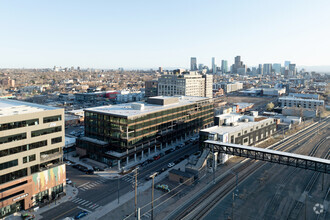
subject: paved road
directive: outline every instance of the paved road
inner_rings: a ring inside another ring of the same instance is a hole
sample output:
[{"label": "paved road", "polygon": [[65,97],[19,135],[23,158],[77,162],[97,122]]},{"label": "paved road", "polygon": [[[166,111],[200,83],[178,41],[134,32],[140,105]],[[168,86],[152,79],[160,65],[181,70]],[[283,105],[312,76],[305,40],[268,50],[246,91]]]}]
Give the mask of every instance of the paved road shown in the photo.
[{"label": "paved road", "polygon": [[[79,190],[77,197],[60,205],[55,208],[41,214],[44,219],[61,219],[72,216],[83,210],[90,212],[92,212],[101,207],[117,199],[118,199],[118,181],[104,178],[97,175],[88,175],[67,165],[67,177],[71,179],[75,185]],[[167,155],[156,161],[155,161],[144,167],[139,169],[138,180],[139,183],[146,181],[145,177],[156,171],[160,170],[161,168],[166,167],[169,162],[172,162],[181,157],[187,154],[192,154],[198,151],[198,145],[189,144],[183,148]],[[134,181],[131,174],[120,179],[119,186],[120,184],[120,196],[134,189],[132,186]]]}]

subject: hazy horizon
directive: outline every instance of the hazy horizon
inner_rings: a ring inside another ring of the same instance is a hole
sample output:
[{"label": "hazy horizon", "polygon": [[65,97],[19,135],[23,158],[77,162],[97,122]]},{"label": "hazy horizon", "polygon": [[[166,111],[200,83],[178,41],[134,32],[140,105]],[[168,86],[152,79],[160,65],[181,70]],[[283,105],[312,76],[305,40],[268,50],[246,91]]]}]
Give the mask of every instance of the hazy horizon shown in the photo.
[{"label": "hazy horizon", "polygon": [[330,29],[325,27],[330,27],[330,1],[324,0],[315,1],[301,0],[287,1],[283,0],[265,1],[260,0],[242,1],[223,1],[214,0],[198,1],[190,0],[158,2],[148,0],[144,1],[77,1],[79,0],[47,2],[39,0],[31,1],[21,1],[13,0],[0,2],[0,27],[3,31],[0,37],[0,68],[47,68],[55,66],[79,66],[83,68],[141,68],[162,66],[167,67],[189,67],[190,57],[197,57],[197,62],[210,66],[212,57],[216,57],[216,63],[219,67],[221,59],[228,60],[229,64],[233,63],[234,57],[240,54],[243,62],[249,66],[256,66],[260,63],[282,63],[287,60],[300,66],[329,66],[330,48]]}]

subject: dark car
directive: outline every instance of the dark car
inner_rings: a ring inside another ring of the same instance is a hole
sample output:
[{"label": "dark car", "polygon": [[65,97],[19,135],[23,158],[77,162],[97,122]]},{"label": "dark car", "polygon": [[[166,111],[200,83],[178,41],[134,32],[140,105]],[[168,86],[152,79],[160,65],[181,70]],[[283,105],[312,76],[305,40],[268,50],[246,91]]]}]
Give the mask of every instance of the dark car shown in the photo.
[{"label": "dark car", "polygon": [[96,171],[104,171],[104,169],[94,166],[93,165],[93,170]]},{"label": "dark car", "polygon": [[71,166],[74,168],[78,168],[78,164],[75,164]]},{"label": "dark car", "polygon": [[149,162],[145,161],[141,164],[142,167],[147,165],[148,163]]},{"label": "dark car", "polygon": [[74,218],[75,219],[80,219],[89,214],[88,213],[87,211],[82,211],[78,213]]},{"label": "dark car", "polygon": [[86,174],[94,174],[94,170],[90,169],[89,168],[86,172]]},{"label": "dark car", "polygon": [[171,150],[167,150],[166,149],[165,154],[168,154],[172,152]]}]

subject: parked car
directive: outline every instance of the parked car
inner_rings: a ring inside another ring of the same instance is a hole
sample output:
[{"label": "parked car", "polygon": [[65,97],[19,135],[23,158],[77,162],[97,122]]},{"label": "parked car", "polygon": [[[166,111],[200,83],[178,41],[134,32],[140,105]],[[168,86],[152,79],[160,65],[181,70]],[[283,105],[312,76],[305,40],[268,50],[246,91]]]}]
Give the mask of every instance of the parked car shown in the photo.
[{"label": "parked car", "polygon": [[170,192],[170,190],[168,186],[169,185],[161,184],[157,184],[159,185],[155,185],[157,186],[154,188],[159,189],[165,192]]},{"label": "parked car", "polygon": [[152,158],[155,160],[156,160],[160,159],[160,155],[157,155]]},{"label": "parked car", "polygon": [[72,184],[72,181],[70,179],[66,178],[66,184]]},{"label": "parked car", "polygon": [[145,161],[141,164],[142,167],[147,165],[148,163],[149,162]]},{"label": "parked car", "polygon": [[80,219],[86,216],[87,214],[88,216],[88,212],[86,211],[82,211],[78,213],[74,218],[75,219]]},{"label": "parked car", "polygon": [[93,165],[93,170],[96,171],[104,171],[104,169],[94,166]]},{"label": "parked car", "polygon": [[175,163],[172,162],[168,164],[168,168],[170,168],[176,165],[175,164]]},{"label": "parked car", "polygon": [[86,174],[94,174],[94,170],[92,169],[88,169],[86,172]]}]

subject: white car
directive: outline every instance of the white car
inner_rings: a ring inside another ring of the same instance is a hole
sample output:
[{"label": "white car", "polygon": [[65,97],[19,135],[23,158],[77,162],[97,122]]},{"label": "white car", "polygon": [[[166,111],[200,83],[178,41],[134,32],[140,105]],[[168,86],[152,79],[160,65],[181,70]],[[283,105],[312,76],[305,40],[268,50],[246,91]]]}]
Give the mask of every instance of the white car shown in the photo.
[{"label": "white car", "polygon": [[173,163],[170,163],[168,164],[168,168],[170,168],[176,165],[174,164],[176,163],[171,162]]},{"label": "white car", "polygon": [[66,184],[72,184],[72,181],[71,180],[67,178],[66,180]]}]

